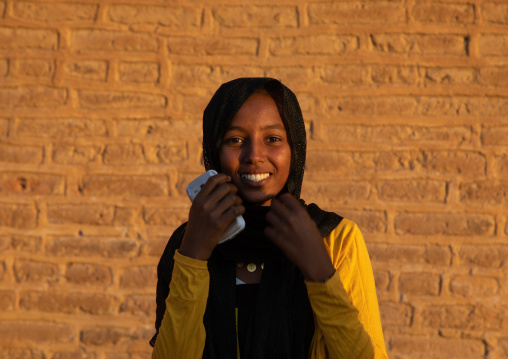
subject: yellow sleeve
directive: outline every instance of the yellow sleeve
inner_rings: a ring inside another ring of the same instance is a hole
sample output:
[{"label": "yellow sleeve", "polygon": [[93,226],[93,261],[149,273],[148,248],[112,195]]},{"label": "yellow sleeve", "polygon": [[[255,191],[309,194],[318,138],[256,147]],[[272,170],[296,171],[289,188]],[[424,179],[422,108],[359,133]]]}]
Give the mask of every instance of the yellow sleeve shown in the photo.
[{"label": "yellow sleeve", "polygon": [[[331,358],[341,357],[356,358],[387,358],[380,318],[379,310],[373,274],[369,256],[363,237],[356,224],[344,218],[339,225],[324,239],[327,250],[336,269],[336,273],[325,283],[317,283],[307,282],[309,297],[316,319],[319,328],[314,339],[317,343],[315,347],[316,352],[327,351]],[[325,349],[320,347],[319,342],[324,340]],[[370,340],[370,349],[365,342]]]},{"label": "yellow sleeve", "polygon": [[209,287],[209,274],[206,261],[197,260],[181,255],[177,250],[174,258],[175,262],[170,287],[170,292],[166,301],[166,309],[152,354],[152,359],[165,359],[170,358],[189,359],[202,358],[206,335],[203,320],[207,302]]}]

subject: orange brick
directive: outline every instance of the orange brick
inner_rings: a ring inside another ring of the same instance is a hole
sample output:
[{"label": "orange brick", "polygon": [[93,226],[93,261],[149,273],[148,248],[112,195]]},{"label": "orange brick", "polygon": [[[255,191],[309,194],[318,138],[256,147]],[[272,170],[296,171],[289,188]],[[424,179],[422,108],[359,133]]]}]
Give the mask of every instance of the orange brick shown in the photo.
[{"label": "orange brick", "polygon": [[503,325],[502,321],[503,309],[491,308],[469,305],[452,305],[448,306],[442,306],[428,307],[422,310],[423,325],[428,327],[435,328],[472,329],[480,330],[493,329],[501,329]]},{"label": "orange brick", "polygon": [[0,162],[21,163],[28,163],[39,164],[42,162],[43,154],[43,150],[41,147],[29,146],[16,146],[6,145],[0,144]]},{"label": "orange brick", "polygon": [[187,147],[185,143],[178,143],[174,144],[168,144],[149,146],[145,146],[145,153],[147,160],[151,163],[178,164],[183,162],[189,157],[187,153],[188,152]]},{"label": "orange brick", "polygon": [[13,250],[21,252],[32,253],[40,253],[42,246],[42,238],[40,237],[26,236],[22,236],[16,235],[11,237],[11,245]]},{"label": "orange brick", "polygon": [[0,324],[0,344],[5,345],[12,345],[13,343],[29,345],[48,343],[71,343],[77,335],[75,328],[71,325],[66,324],[54,323],[53,321],[47,322],[43,320],[37,321],[3,321]]},{"label": "orange brick", "polygon": [[82,194],[86,196],[144,196],[148,197],[155,196],[167,195],[168,191],[166,178],[161,176],[127,176],[101,175],[95,175],[91,176],[85,176],[79,189]]},{"label": "orange brick", "polygon": [[18,137],[29,137],[50,138],[54,139],[61,138],[93,138],[107,136],[107,129],[103,120],[62,118],[50,119],[30,119],[19,119],[15,132]]},{"label": "orange brick", "polygon": [[417,158],[415,154],[402,151],[357,152],[333,151],[308,151],[306,165],[310,172],[321,171],[330,172],[330,162],[335,164],[334,170],[339,171],[343,170],[354,171],[363,171],[367,170],[379,172],[380,171],[408,171],[412,169]]},{"label": "orange brick", "polygon": [[[222,83],[241,77],[249,77],[264,76],[265,72],[260,66],[224,66],[202,65],[196,64],[191,65],[183,63],[180,63],[173,66],[171,82],[177,87],[198,87],[196,88],[210,87],[216,90],[216,85]],[[299,69],[294,72],[301,73],[301,69]],[[267,76],[270,76],[269,71],[267,71]]]},{"label": "orange brick", "polygon": [[11,62],[12,64],[12,69],[11,73],[15,76],[27,77],[42,78],[51,78],[54,72],[55,66],[53,60],[41,59],[15,59]]},{"label": "orange brick", "polygon": [[[153,239],[149,239],[146,241],[145,250],[144,248],[145,252],[148,256],[156,257],[154,258],[160,258],[163,253],[164,250],[168,241],[168,237],[159,237],[157,238]],[[179,225],[175,224],[174,228]]]},{"label": "orange brick", "polygon": [[490,297],[494,295],[498,294],[500,288],[499,281],[497,278],[482,276],[463,275],[459,276],[456,276],[451,280],[450,285],[450,292],[456,295],[468,298]]},{"label": "orange brick", "polygon": [[349,181],[335,181],[331,182],[314,182],[306,184],[306,191],[310,191],[312,194],[313,201],[324,206],[336,205],[337,201],[348,203],[349,201],[353,202],[359,200],[365,200],[369,198],[371,191],[371,186],[366,182],[357,181],[353,182]]},{"label": "orange brick", "polygon": [[293,28],[298,26],[298,15],[296,7],[292,6],[234,6],[218,6],[213,8],[213,14],[216,21],[223,27],[240,28],[244,27],[249,28],[266,28],[289,27]]},{"label": "orange brick", "polygon": [[13,8],[13,16],[27,20],[32,20],[55,23],[58,22],[70,22],[93,21],[95,18],[97,10],[97,5],[89,4],[55,3],[42,3],[30,1],[15,1]]},{"label": "orange brick", "polygon": [[478,72],[478,82],[485,85],[492,86],[508,86],[508,67],[481,67]]},{"label": "orange brick", "polygon": [[440,246],[405,245],[400,245],[394,246],[390,244],[385,244],[371,243],[368,247],[373,263],[379,262],[398,263],[426,263],[436,265],[446,265],[450,264],[451,258],[451,253],[448,247]]},{"label": "orange brick", "polygon": [[58,281],[60,277],[60,273],[58,265],[54,263],[39,262],[35,261],[23,260],[16,260],[14,264],[14,274],[16,278],[17,282],[21,282],[42,283],[47,282],[52,283]]},{"label": "orange brick", "polygon": [[497,205],[496,204],[508,203],[508,182],[496,183],[488,181],[483,182],[467,183],[460,185],[460,200],[468,203],[487,204]]},{"label": "orange brick", "polygon": [[5,172],[0,174],[0,194],[4,196],[21,195],[63,195],[65,192],[65,178],[55,175],[33,173],[15,172]]},{"label": "orange brick", "polygon": [[120,280],[119,282],[120,288],[155,288],[157,280],[156,267],[154,266],[150,266],[144,267],[140,266],[133,268],[127,268],[124,273],[120,275]]},{"label": "orange brick", "polygon": [[176,121],[160,118],[137,119],[133,118],[134,119],[119,119],[116,125],[117,132],[119,137],[140,137],[148,136],[162,138],[185,138],[190,134],[195,134],[196,138],[202,134],[202,120]]},{"label": "orange brick", "polygon": [[35,86],[33,87],[0,88],[0,108],[50,108],[64,105],[67,101],[68,94],[66,89],[59,88]]},{"label": "orange brick", "polygon": [[1,312],[12,311],[14,308],[15,304],[16,294],[14,291],[6,290],[0,290],[0,310]]},{"label": "orange brick", "polygon": [[493,35],[483,34],[479,39],[479,51],[482,56],[504,57],[508,55],[508,35],[499,35],[497,34]]},{"label": "orange brick", "polygon": [[165,26],[177,28],[190,28],[199,26],[201,19],[201,15],[202,9],[197,6],[190,7],[162,6],[138,5],[112,5],[109,9],[108,14],[110,21],[126,24],[149,24]]},{"label": "orange brick", "polygon": [[458,261],[463,265],[477,267],[475,266],[490,268],[501,268],[505,264],[508,253],[508,246],[498,245],[462,245],[458,251]]},{"label": "orange brick", "polygon": [[500,154],[494,158],[494,167],[498,175],[502,178],[508,178],[508,154]]},{"label": "orange brick", "polygon": [[459,68],[429,67],[425,69],[425,82],[431,84],[437,83],[438,84],[470,84],[474,82],[476,76],[476,70],[472,68]]},{"label": "orange brick", "polygon": [[344,85],[352,85],[365,84],[368,82],[369,72],[369,68],[366,66],[350,65],[340,66],[334,65],[336,66],[328,66],[324,67],[321,71],[320,76],[323,82],[331,84]]},{"label": "orange brick", "polygon": [[417,68],[414,66],[403,66],[381,65],[372,65],[371,68],[371,77],[373,82],[377,84],[406,84],[415,85],[419,80],[419,74]]},{"label": "orange brick", "polygon": [[371,36],[371,44],[374,50],[383,53],[406,54],[453,56],[467,56],[466,36],[443,34],[419,34],[415,35],[399,34],[376,34]]},{"label": "orange brick", "polygon": [[101,204],[49,204],[47,211],[48,220],[50,223],[63,224],[68,224],[72,223],[77,224],[100,225],[130,224],[135,214],[133,209],[129,208],[124,208]]},{"label": "orange brick", "polygon": [[124,145],[110,145],[106,146],[103,156],[104,163],[107,165],[129,165],[142,164],[146,162],[144,151],[141,145],[128,144]]},{"label": "orange brick", "polygon": [[323,99],[324,106],[327,116],[334,117],[342,116],[363,115],[377,116],[390,115],[410,116],[416,114],[417,104],[416,98],[402,96],[384,97],[371,97],[367,98],[362,96],[363,97],[348,97],[332,98],[328,97]]},{"label": "orange brick", "polygon": [[120,80],[129,83],[155,83],[159,82],[160,71],[160,67],[158,63],[148,62],[121,62],[119,66],[119,76]]},{"label": "orange brick", "polygon": [[0,136],[5,137],[7,137],[9,129],[9,121],[8,119],[0,118]]},{"label": "orange brick", "polygon": [[381,321],[384,327],[388,327],[392,326],[399,327],[406,327],[411,326],[414,309],[409,305],[405,303],[379,302],[381,317]]},{"label": "orange brick", "polygon": [[96,225],[112,225],[115,215],[113,206],[108,206],[100,204],[95,205],[93,204],[48,204],[47,213],[48,221],[51,223],[61,224],[68,223],[74,223]]},{"label": "orange brick", "polygon": [[54,148],[51,154],[52,159],[54,163],[61,164],[69,164],[80,165],[92,163],[97,161],[100,157],[101,148],[96,146],[66,146],[62,145]]},{"label": "orange brick", "polygon": [[316,35],[312,36],[307,36],[271,38],[269,42],[269,51],[272,56],[308,55],[336,55],[356,51],[359,47],[359,41],[358,37],[350,35],[342,35],[338,36],[326,35]]},{"label": "orange brick", "polygon": [[[38,213],[35,208],[29,205],[20,205],[0,203],[0,226],[2,226],[25,229],[34,228],[37,226]],[[0,185],[0,190],[2,187]]]},{"label": "orange brick", "polygon": [[390,283],[390,275],[388,271],[384,271],[376,270],[375,268],[375,264],[373,264],[374,274],[374,278],[377,292],[382,292],[387,291]]},{"label": "orange brick", "polygon": [[37,291],[24,291],[20,293],[19,305],[22,309],[30,311],[37,311],[53,313],[59,312],[69,314],[77,314],[81,313],[95,315],[112,314],[113,310],[114,298],[107,294],[88,292],[58,292],[53,290],[43,292]]},{"label": "orange brick", "polygon": [[158,43],[156,38],[149,34],[115,31],[79,29],[71,31],[71,42],[72,48],[76,51],[111,51],[134,52],[156,52],[158,49]]},{"label": "orange brick", "polygon": [[369,24],[402,23],[406,21],[406,15],[403,3],[400,1],[350,1],[346,2],[317,3],[308,5],[308,16],[310,24],[332,24],[336,25],[353,24]]},{"label": "orange brick", "polygon": [[84,328],[80,333],[80,342],[87,346],[95,346],[114,345],[118,343],[123,339],[130,337],[129,333],[127,329],[119,328]]},{"label": "orange brick", "polygon": [[464,126],[443,126],[433,127],[400,125],[396,126],[388,125],[375,126],[357,125],[347,125],[330,122],[322,123],[323,136],[331,143],[349,143],[370,145],[375,144],[403,145],[410,146],[419,146],[428,144],[448,146],[459,146],[464,143],[471,143],[471,128]]},{"label": "orange brick", "polygon": [[107,61],[91,60],[85,60],[81,61],[69,61],[65,63],[64,68],[64,72],[65,76],[74,79],[79,79],[95,81],[105,81],[107,75],[108,65]]},{"label": "orange brick", "polygon": [[487,1],[481,4],[481,8],[483,20],[488,23],[503,24],[508,24],[508,4],[502,2],[494,1]]},{"label": "orange brick", "polygon": [[368,210],[359,211],[347,210],[343,208],[334,209],[334,211],[345,218],[352,220],[356,223],[362,232],[369,233],[385,233],[387,228],[387,222],[385,213],[381,211],[366,211]]},{"label": "orange brick", "polygon": [[120,314],[125,314],[141,316],[148,317],[152,316],[156,309],[155,301],[152,296],[132,295],[126,298],[122,303],[119,310]]},{"label": "orange brick", "polygon": [[407,213],[397,215],[394,220],[396,233],[400,235],[446,235],[467,237],[474,236],[483,236],[485,237],[494,235],[495,225],[495,221],[493,217],[488,215],[481,215],[453,213],[453,214],[444,213],[420,214]]},{"label": "orange brick", "polygon": [[380,182],[377,187],[379,198],[383,201],[389,202],[392,201],[401,201],[413,203],[416,202],[427,202],[444,203],[446,198],[447,186],[446,182],[442,181],[426,180],[392,180]]},{"label": "orange brick", "polygon": [[94,109],[119,108],[162,108],[166,106],[167,101],[166,96],[146,93],[130,92],[102,91],[80,90],[78,93],[80,106],[84,108]]},{"label": "orange brick", "polygon": [[508,112],[508,102],[506,98],[502,97],[470,97],[456,96],[454,97],[423,97],[419,106],[419,113],[425,116],[502,116]]},{"label": "orange brick", "polygon": [[420,296],[418,295],[429,296],[438,296],[440,292],[441,288],[441,277],[437,274],[421,272],[416,273],[402,273],[399,278],[398,284],[400,293],[404,294],[413,295]]},{"label": "orange brick", "polygon": [[416,22],[427,23],[441,23],[464,24],[470,24],[474,22],[475,16],[475,8],[473,4],[445,3],[431,2],[433,3],[416,3],[414,7],[411,9],[411,13]]},{"label": "orange brick", "polygon": [[393,354],[396,353],[402,357],[411,356],[415,353],[425,353],[426,356],[434,358],[480,358],[484,357],[485,349],[484,343],[480,339],[462,338],[444,338],[440,336],[434,336],[430,337],[426,336],[410,335],[399,334],[392,336],[390,341]]},{"label": "orange brick", "polygon": [[83,237],[52,237],[46,244],[45,248],[48,255],[61,257],[66,256],[90,258],[90,257],[119,258],[127,258],[135,256],[138,245],[137,240],[130,238],[116,238],[94,237]]},{"label": "orange brick", "polygon": [[259,43],[259,40],[251,38],[243,38],[209,37],[205,38],[197,37],[175,37],[167,38],[168,44],[168,49],[171,54],[204,56],[209,55],[257,55]]},{"label": "orange brick", "polygon": [[4,77],[7,76],[9,69],[9,63],[7,59],[0,59],[0,77]]},{"label": "orange brick", "polygon": [[57,31],[53,30],[48,30],[28,28],[18,28],[0,27],[0,50],[26,49],[43,50],[56,50],[59,44]]},{"label": "orange brick", "polygon": [[479,152],[474,152],[458,151],[454,152],[440,151],[423,151],[420,155],[417,161],[421,165],[423,169],[439,174],[459,174],[467,176],[480,176],[486,174],[486,160],[484,155]]},{"label": "orange brick", "polygon": [[187,221],[188,209],[175,209],[152,207],[146,207],[143,211],[143,219],[145,223],[149,225],[177,227],[183,222]]}]

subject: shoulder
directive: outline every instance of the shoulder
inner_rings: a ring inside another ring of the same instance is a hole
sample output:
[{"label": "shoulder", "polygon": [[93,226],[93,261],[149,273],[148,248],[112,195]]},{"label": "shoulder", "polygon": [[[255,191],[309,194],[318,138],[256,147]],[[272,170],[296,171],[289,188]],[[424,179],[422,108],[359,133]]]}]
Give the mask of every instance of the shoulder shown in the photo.
[{"label": "shoulder", "polygon": [[345,260],[354,256],[363,256],[367,255],[364,239],[362,234],[357,224],[349,219],[343,218],[340,222],[330,233],[330,234],[323,239],[333,263],[336,268]]}]

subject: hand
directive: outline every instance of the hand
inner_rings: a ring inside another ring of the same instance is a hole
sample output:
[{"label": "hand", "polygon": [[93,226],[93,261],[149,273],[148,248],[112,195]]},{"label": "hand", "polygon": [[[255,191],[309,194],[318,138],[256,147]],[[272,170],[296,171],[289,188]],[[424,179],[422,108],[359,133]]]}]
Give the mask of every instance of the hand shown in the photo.
[{"label": "hand", "polygon": [[266,236],[276,244],[295,265],[299,267],[306,280],[319,282],[329,278],[335,271],[325,247],[323,240],[316,225],[302,205],[290,194],[287,193],[282,195],[277,199],[272,199],[271,208],[266,217],[268,225],[264,232]]},{"label": "hand", "polygon": [[189,213],[189,218],[180,249],[181,254],[189,257],[201,260],[207,260],[223,234],[236,217],[243,214],[245,210],[240,197],[236,195],[237,191],[237,187],[231,183],[230,177],[224,174],[218,174],[218,175],[210,177],[197,195],[192,203]]}]

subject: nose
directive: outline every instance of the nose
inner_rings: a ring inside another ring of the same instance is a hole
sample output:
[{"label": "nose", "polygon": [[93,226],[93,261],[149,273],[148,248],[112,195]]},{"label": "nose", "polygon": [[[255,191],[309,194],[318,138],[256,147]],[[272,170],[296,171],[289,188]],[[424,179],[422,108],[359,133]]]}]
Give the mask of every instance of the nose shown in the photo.
[{"label": "nose", "polygon": [[263,144],[256,141],[248,141],[245,145],[242,151],[241,158],[241,162],[246,163],[252,164],[261,163],[264,161],[265,155],[264,151]]}]

